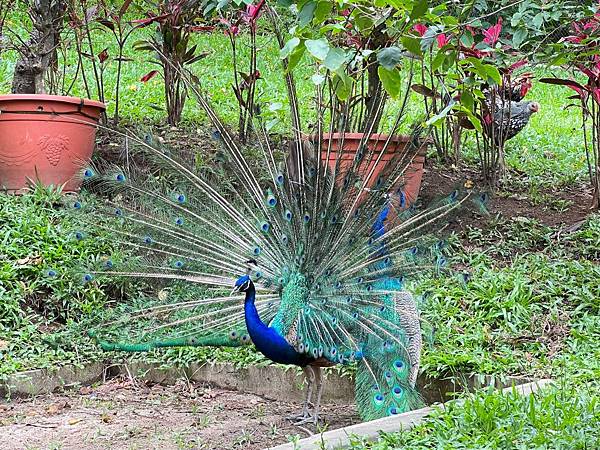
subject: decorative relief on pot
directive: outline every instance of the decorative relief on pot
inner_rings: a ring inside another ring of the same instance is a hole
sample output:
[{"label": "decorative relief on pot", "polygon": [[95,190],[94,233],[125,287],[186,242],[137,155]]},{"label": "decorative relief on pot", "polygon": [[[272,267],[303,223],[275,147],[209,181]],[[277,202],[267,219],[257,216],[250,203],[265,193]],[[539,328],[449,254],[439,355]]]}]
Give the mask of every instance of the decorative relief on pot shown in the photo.
[{"label": "decorative relief on pot", "polygon": [[45,155],[51,165],[56,166],[59,162],[62,154],[68,151],[69,138],[63,135],[59,135],[53,136],[49,135],[45,135],[40,138],[39,143],[40,148]]},{"label": "decorative relief on pot", "polygon": [[36,148],[34,148],[23,154],[14,155],[7,151],[6,153],[0,148],[0,165],[7,166],[20,166],[26,163],[34,157],[38,152]]}]

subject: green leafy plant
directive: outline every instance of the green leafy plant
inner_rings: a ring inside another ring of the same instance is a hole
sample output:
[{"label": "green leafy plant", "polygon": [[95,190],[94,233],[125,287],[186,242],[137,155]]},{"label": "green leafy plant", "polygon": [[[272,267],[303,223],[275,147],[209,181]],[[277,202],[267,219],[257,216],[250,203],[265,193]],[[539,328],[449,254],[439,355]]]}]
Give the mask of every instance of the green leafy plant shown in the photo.
[{"label": "green leafy plant", "polygon": [[293,29],[293,36],[281,48],[281,57],[287,60],[287,70],[293,70],[306,53],[315,62],[316,70],[311,79],[317,86],[325,81],[324,73],[330,73],[329,91],[338,98],[341,107],[346,109],[349,120],[341,126],[347,130],[377,129],[382,115],[381,101],[387,95],[394,99],[402,98],[402,85],[403,77],[400,70],[408,53],[418,47],[418,42],[407,34],[414,24],[428,13],[428,1],[417,0],[400,3],[384,1],[374,3],[365,1],[299,1],[296,25]]},{"label": "green leafy plant", "polygon": [[[217,22],[220,27],[224,29],[224,33],[229,40],[232,58],[231,69],[233,73],[234,82],[232,88],[239,107],[238,122],[238,136],[241,143],[246,143],[252,129],[253,117],[260,115],[260,108],[256,101],[256,83],[262,78],[257,66],[257,39],[258,21],[263,12],[267,8],[265,0],[260,0],[255,3],[238,2],[233,5],[227,4],[228,8],[223,8],[218,4],[205,9],[205,14],[221,14]],[[248,60],[248,68],[245,72],[241,71],[240,57],[239,53],[240,39],[244,35],[248,36],[248,46],[250,54]],[[213,31],[217,27],[203,27],[209,31]]]},{"label": "green leafy plant", "polygon": [[[114,96],[115,106],[113,118],[113,124],[119,123],[120,101],[120,92],[122,71],[123,63],[132,60],[124,56],[124,50],[128,40],[132,35],[141,25],[137,25],[125,20],[125,15],[132,3],[132,0],[124,0],[120,6],[114,4],[104,5],[102,12],[102,16],[97,19],[97,22],[110,31],[114,39],[118,46],[118,54],[112,59],[116,62],[117,68],[116,79]],[[100,54],[99,59],[101,64],[105,63],[109,57],[108,51],[105,49]]]},{"label": "green leafy plant", "polygon": [[590,448],[589,443],[600,440],[600,431],[595,424],[600,420],[600,408],[598,402],[598,387],[593,385],[585,386],[578,389],[560,382],[557,386],[548,387],[530,395],[520,395],[516,389],[506,393],[492,390],[482,391],[465,399],[465,401],[449,404],[446,408],[437,410],[422,424],[409,431],[384,434],[378,442],[368,443],[357,437],[352,448],[361,449],[389,450],[399,448],[410,450],[423,450],[433,448],[484,448],[492,450],[542,449],[547,448],[564,450]]},{"label": "green leafy plant", "polygon": [[541,80],[546,83],[567,86],[576,93],[568,99],[576,101],[568,106],[580,108],[585,151],[588,168],[588,174],[593,191],[593,198],[591,208],[596,210],[600,209],[600,65],[600,53],[597,43],[600,36],[600,11],[596,10],[593,16],[572,23],[572,34],[562,42],[562,54],[566,61],[559,57],[558,61],[570,64],[579,74],[587,79],[584,85],[573,79],[559,78],[545,78]]},{"label": "green leafy plant", "polygon": [[[183,76],[184,67],[200,60],[208,55],[204,52],[197,52],[197,45],[191,45],[191,37],[196,30],[195,22],[201,15],[201,2],[197,0],[162,0],[154,5],[154,10],[146,12],[147,18],[134,20],[133,23],[140,27],[156,24],[156,34],[151,38],[135,43],[134,49],[153,52],[155,59],[155,63],[159,65],[164,79],[165,98],[167,115],[167,122],[171,125],[176,125],[180,122],[187,95],[187,88]],[[141,82],[147,82],[160,72],[156,70],[152,70],[141,78]]]}]

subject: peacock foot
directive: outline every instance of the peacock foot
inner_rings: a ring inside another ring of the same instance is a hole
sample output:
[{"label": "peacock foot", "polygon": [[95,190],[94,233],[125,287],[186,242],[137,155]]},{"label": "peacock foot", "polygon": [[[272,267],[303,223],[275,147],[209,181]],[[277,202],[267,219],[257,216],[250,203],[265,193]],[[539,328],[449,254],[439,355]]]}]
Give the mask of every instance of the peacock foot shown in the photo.
[{"label": "peacock foot", "polygon": [[318,423],[319,419],[318,415],[310,414],[312,413],[307,413],[306,415],[298,416],[296,421],[292,425],[298,426],[311,423],[316,426]]},{"label": "peacock foot", "polygon": [[293,422],[300,421],[312,416],[309,411],[306,409],[299,413],[292,414],[286,417],[289,420]]}]

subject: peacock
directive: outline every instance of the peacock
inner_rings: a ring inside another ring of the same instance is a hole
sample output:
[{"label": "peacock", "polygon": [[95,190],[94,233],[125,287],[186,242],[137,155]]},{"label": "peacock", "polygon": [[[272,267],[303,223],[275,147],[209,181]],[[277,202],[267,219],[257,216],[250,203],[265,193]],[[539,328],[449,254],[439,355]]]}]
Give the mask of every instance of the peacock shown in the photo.
[{"label": "peacock", "polygon": [[[308,381],[304,405],[296,423],[318,423],[323,383],[322,368],[337,365],[355,365],[355,399],[360,415],[365,421],[401,413],[422,405],[416,386],[423,338],[418,301],[410,292],[411,284],[425,273],[444,271],[447,265],[444,241],[429,234],[441,221],[480,196],[467,189],[457,189],[424,208],[417,208],[403,189],[412,174],[411,163],[421,151],[426,131],[415,125],[407,144],[400,149],[392,136],[406,119],[406,108],[402,105],[390,122],[390,135],[379,149],[368,147],[367,140],[377,130],[365,128],[357,153],[349,158],[345,145],[345,125],[348,117],[334,95],[327,101],[336,105],[324,112],[326,85],[318,86],[315,95],[316,114],[310,126],[312,134],[303,134],[295,89],[288,76],[287,91],[291,111],[292,137],[289,144],[271,137],[259,115],[254,126],[255,140],[241,147],[213,108],[199,80],[189,76],[190,90],[214,127],[208,145],[214,149],[210,165],[198,160],[200,156],[164,146],[162,140],[142,130],[136,135],[122,135],[128,158],[139,163],[122,168],[98,161],[80,173],[88,190],[101,191],[106,201],[93,201],[85,193],[72,202],[72,211],[79,216],[80,227],[73,232],[76,239],[92,239],[96,229],[108,233],[119,250],[90,262],[81,276],[85,283],[101,283],[103,279],[152,280],[160,291],[151,307],[139,298],[124,298],[114,306],[115,318],[89,331],[105,351],[143,352],[166,347],[191,346],[234,347],[252,345],[272,362],[300,366]],[[385,101],[383,94],[371,111],[379,116]]]}]

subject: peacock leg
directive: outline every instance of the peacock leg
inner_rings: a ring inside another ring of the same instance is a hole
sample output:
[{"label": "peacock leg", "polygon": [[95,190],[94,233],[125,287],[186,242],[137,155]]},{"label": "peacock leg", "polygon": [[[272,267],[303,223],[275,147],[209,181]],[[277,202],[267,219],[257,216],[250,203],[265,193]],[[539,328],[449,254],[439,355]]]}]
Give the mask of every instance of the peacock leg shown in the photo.
[{"label": "peacock leg", "polygon": [[308,411],[309,403],[309,399],[307,395],[307,402],[305,403],[305,407],[303,416],[294,424],[299,425],[311,422],[315,425],[317,425],[319,420],[319,416],[320,404],[323,386],[323,382],[322,371],[321,367],[314,366],[311,371],[313,375],[311,382],[311,392],[312,390],[312,385],[316,384],[317,387],[316,400],[312,410],[312,415]]},{"label": "peacock leg", "polygon": [[311,418],[309,411],[310,401],[311,401],[314,382],[316,377],[314,369],[310,366],[305,366],[303,370],[305,377],[308,383],[306,390],[306,396],[304,405],[302,411],[300,415],[293,415],[288,418],[294,420],[295,420],[296,424],[300,424],[304,423]]},{"label": "peacock leg", "polygon": [[317,391],[316,400],[313,411],[312,420],[316,426],[319,420],[320,404],[323,386],[322,367],[314,367],[313,369],[315,373],[315,380],[317,387]]}]

